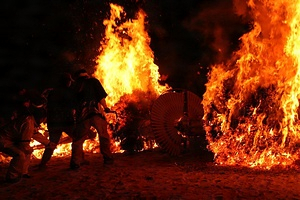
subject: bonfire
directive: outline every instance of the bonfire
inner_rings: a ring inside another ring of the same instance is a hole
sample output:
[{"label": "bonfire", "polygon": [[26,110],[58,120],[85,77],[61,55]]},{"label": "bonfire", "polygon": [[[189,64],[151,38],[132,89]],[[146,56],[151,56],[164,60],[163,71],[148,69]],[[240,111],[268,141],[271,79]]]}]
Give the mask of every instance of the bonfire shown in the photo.
[{"label": "bonfire", "polygon": [[299,97],[300,93],[299,60],[300,39],[299,25],[300,15],[299,11],[300,1],[292,1],[288,0],[278,1],[262,0],[258,1],[235,1],[237,12],[241,15],[250,14],[252,18],[252,30],[240,38],[241,43],[240,48],[227,63],[212,66],[203,103],[205,111],[205,116],[207,135],[209,142],[209,148],[215,153],[215,163],[222,165],[238,165],[250,167],[256,167],[269,169],[276,166],[291,166],[299,159],[300,145]]}]

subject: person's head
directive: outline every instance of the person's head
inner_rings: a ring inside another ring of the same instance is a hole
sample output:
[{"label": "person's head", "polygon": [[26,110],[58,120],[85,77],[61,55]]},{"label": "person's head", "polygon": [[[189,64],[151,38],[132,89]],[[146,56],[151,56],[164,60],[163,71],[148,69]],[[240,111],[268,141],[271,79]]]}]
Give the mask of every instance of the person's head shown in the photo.
[{"label": "person's head", "polygon": [[67,72],[60,74],[59,81],[59,85],[63,86],[67,86],[67,87],[71,86],[71,85],[74,80],[73,81],[72,77],[70,73],[65,73]]},{"label": "person's head", "polygon": [[82,78],[80,77],[84,77],[88,78],[89,76],[88,72],[86,72],[88,71],[84,69],[80,69],[78,70],[74,73],[75,79]]}]

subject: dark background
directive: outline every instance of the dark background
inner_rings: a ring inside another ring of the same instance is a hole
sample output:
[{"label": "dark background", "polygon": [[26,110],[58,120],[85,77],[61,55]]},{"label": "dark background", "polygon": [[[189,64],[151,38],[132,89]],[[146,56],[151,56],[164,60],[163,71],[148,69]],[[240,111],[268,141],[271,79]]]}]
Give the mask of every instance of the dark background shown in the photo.
[{"label": "dark background", "polygon": [[109,17],[109,3],[116,3],[123,6],[129,18],[133,18],[138,8],[142,8],[147,14],[147,30],[151,39],[151,47],[155,56],[155,62],[159,67],[160,74],[169,75],[166,81],[172,88],[183,88],[191,90],[200,96],[205,92],[206,75],[212,64],[223,62],[229,59],[232,52],[238,48],[239,37],[248,30],[248,23],[234,13],[232,0],[110,0],[63,0],[46,0],[42,1],[36,0],[10,1],[1,2],[1,55],[0,59],[1,67],[1,86],[2,96],[11,91],[21,87],[26,88],[33,88],[41,91],[54,85],[60,72],[67,71],[73,72],[80,67],[92,68],[94,64],[94,59],[99,53],[100,41],[103,37],[104,29],[103,20]]}]

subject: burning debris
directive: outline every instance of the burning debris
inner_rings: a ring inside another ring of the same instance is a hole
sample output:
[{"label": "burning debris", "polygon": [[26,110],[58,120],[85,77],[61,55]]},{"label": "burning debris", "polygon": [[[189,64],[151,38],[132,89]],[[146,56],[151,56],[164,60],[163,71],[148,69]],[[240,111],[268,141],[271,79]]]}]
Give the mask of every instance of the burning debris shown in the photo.
[{"label": "burning debris", "polygon": [[126,20],[126,14],[120,6],[111,3],[111,14],[110,19],[104,21],[104,25],[106,26],[105,37],[101,43],[100,54],[96,61],[98,63],[94,74],[102,83],[109,95],[106,99],[109,106],[118,112],[118,124],[117,129],[112,133],[113,137],[121,142],[121,148],[130,152],[138,151],[147,148],[144,143],[147,139],[142,135],[141,130],[148,130],[140,128],[142,124],[149,119],[150,107],[155,99],[164,91],[170,88],[166,85],[159,84],[160,77],[158,70],[158,66],[154,64],[154,56],[150,46],[150,39],[145,28],[145,20],[146,14],[141,10],[138,11],[134,19]]},{"label": "burning debris", "polygon": [[[134,101],[130,98],[122,98],[126,103],[124,104],[126,105],[120,113],[125,117],[123,123],[124,125],[114,132],[114,138],[122,142],[120,144],[122,149],[130,153],[141,151],[152,147],[147,145],[148,139],[154,140],[154,135],[147,130],[150,128],[150,124],[145,124],[145,120],[146,121],[150,120],[150,112],[149,105],[152,105],[152,101],[155,100],[150,98],[145,98],[145,94],[140,92],[138,96],[136,96],[140,99],[135,99],[138,101]],[[126,101],[125,99],[127,99],[127,103]]]},{"label": "burning debris", "polygon": [[207,136],[209,143],[209,147],[215,154],[216,163],[223,165],[239,165],[253,167],[270,168],[274,166],[289,166],[299,159],[300,150],[299,146],[300,138],[299,132],[300,128],[298,112],[299,112],[299,97],[300,93],[299,86],[299,29],[298,25],[300,19],[298,11],[300,1],[276,1],[271,3],[265,0],[263,1],[245,1],[247,5],[236,4],[237,9],[244,8],[237,13],[244,13],[246,7],[253,19],[253,28],[249,33],[245,34],[240,38],[241,42],[240,50],[236,51],[232,60],[227,63],[213,66],[209,75],[209,79],[203,101],[205,113]]}]

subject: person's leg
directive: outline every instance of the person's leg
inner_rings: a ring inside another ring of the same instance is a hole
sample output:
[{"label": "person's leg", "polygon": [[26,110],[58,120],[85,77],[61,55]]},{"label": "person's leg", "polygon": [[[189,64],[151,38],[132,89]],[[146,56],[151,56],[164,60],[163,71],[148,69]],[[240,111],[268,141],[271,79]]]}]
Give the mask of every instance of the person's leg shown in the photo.
[{"label": "person's leg", "polygon": [[25,153],[16,146],[10,146],[8,147],[1,150],[1,151],[6,154],[12,157],[5,177],[6,181],[12,183],[17,182],[22,179],[21,178],[24,170],[24,165],[26,158],[26,157]]},{"label": "person's leg", "polygon": [[103,160],[104,164],[113,164],[114,161],[112,152],[111,151],[110,146],[111,148],[111,143],[109,138],[99,137],[100,147],[100,151],[103,157]]},{"label": "person's leg", "polygon": [[49,132],[49,138],[50,142],[49,145],[46,146],[40,163],[39,166],[39,168],[45,168],[46,166],[46,165],[51,158],[55,149],[56,149],[57,144],[58,144],[62,134],[62,131],[60,127],[53,127],[49,126],[48,128]]},{"label": "person's leg", "polygon": [[28,169],[30,164],[31,154],[25,154],[25,158],[23,170],[22,177],[25,178],[30,178],[31,176],[30,177]]},{"label": "person's leg", "polygon": [[70,168],[73,169],[78,169],[83,161],[84,161],[84,157],[83,144],[84,142],[87,138],[88,131],[90,128],[91,127],[89,119],[83,121],[77,125],[75,130],[74,131],[73,139],[72,144],[72,152],[70,164]]},{"label": "person's leg", "polygon": [[[73,142],[75,138],[76,141],[75,134],[74,135],[75,131],[74,126],[67,126],[63,128],[63,132],[65,132],[72,140]],[[82,160],[80,162],[80,165],[89,165],[89,162],[88,161],[84,159],[84,153],[82,150]],[[79,132],[83,132],[84,133],[86,129],[86,127],[85,127],[80,128],[85,130],[81,131]],[[78,141],[78,144],[81,143],[83,144],[85,142],[80,141],[79,143]],[[77,147],[78,146],[75,146],[75,150]],[[79,145],[78,148],[80,148]],[[81,150],[83,148],[82,146]],[[88,138],[87,136],[86,139]],[[75,161],[78,162],[79,162],[79,161]],[[72,148],[73,150],[73,147]]]},{"label": "person's leg", "polygon": [[13,150],[16,151],[17,151],[21,160],[22,163],[20,167],[22,167],[22,174],[20,175],[27,174],[28,176],[28,169],[30,164],[30,160],[33,149],[30,145],[31,139],[32,139],[35,127],[35,120],[33,116],[28,116],[23,120],[21,122],[21,123],[22,124],[16,123],[20,125],[19,130],[21,134],[21,140],[18,144],[18,147],[22,152],[18,152],[18,149]]},{"label": "person's leg", "polygon": [[105,164],[112,164],[113,162],[113,155],[111,151],[111,144],[110,137],[107,130],[107,125],[108,125],[105,119],[104,120],[101,116],[95,115],[97,116],[92,117],[92,125],[97,131],[99,136],[100,150],[101,153],[103,157],[104,163]]}]

